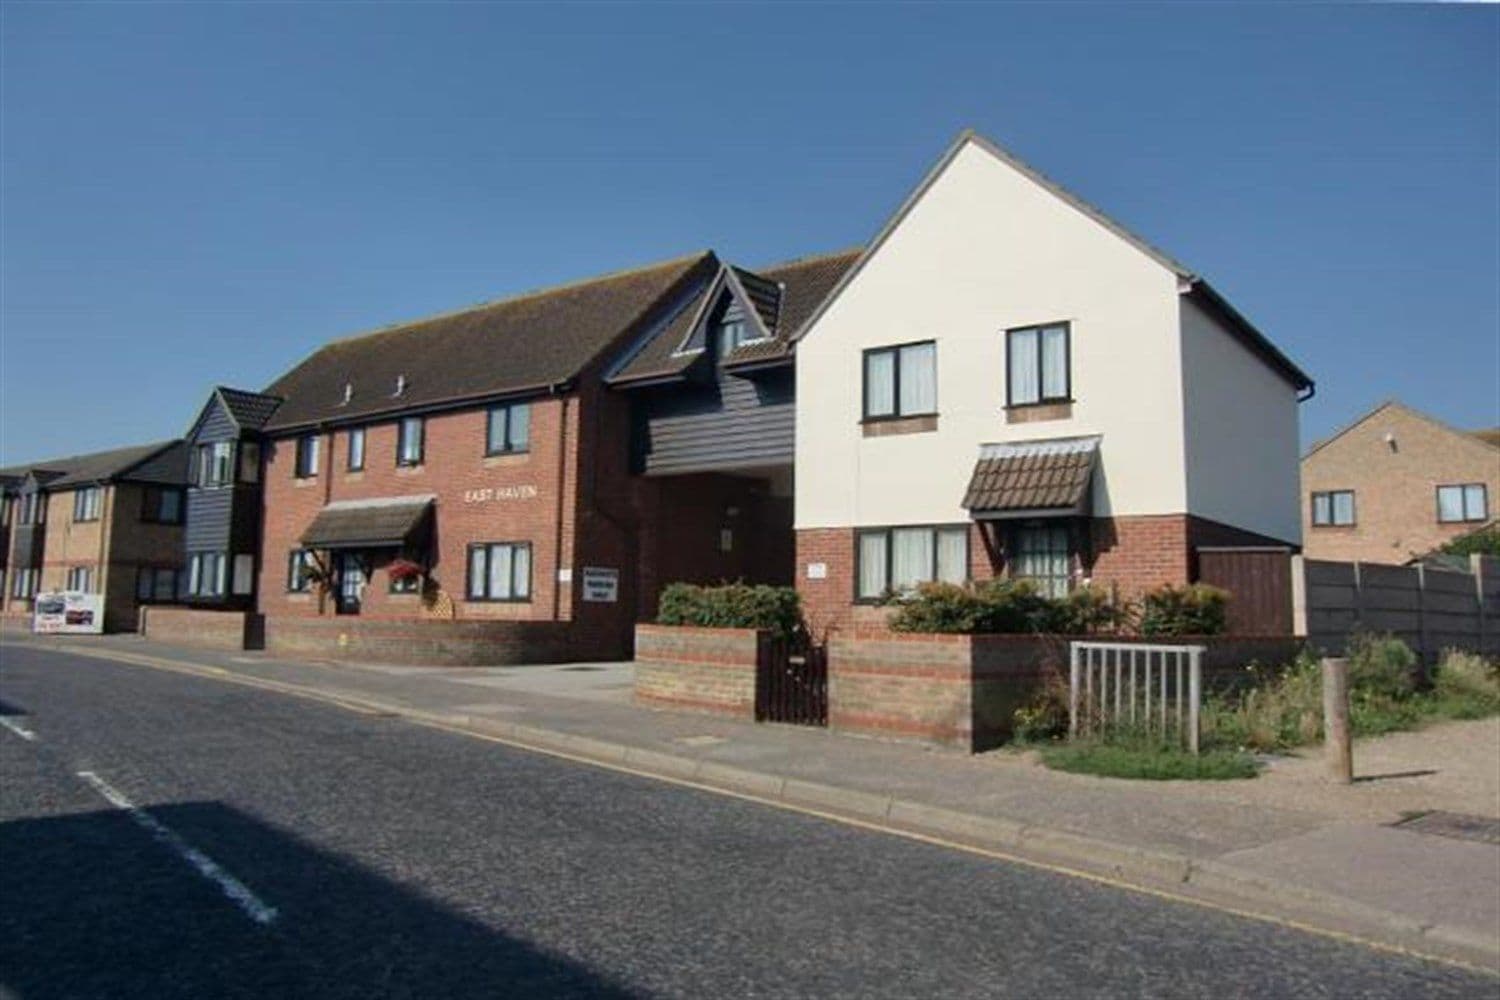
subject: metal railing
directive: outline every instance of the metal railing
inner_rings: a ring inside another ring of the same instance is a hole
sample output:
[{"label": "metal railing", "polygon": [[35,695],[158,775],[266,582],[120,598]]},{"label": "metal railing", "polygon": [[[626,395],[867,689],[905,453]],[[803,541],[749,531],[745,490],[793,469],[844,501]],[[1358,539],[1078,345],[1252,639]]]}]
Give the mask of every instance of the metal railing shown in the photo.
[{"label": "metal railing", "polygon": [[1166,739],[1175,737],[1194,754],[1199,753],[1203,646],[1074,641],[1070,645],[1069,738],[1101,734],[1127,727]]}]

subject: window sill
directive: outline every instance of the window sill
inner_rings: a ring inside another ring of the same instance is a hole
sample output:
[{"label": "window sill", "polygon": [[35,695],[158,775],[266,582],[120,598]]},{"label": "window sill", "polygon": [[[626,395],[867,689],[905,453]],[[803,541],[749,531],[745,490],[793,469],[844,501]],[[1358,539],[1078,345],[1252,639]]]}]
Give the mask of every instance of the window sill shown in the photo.
[{"label": "window sill", "polygon": [[294,488],[304,488],[316,485],[318,479],[314,476],[306,477],[294,477],[293,482]]},{"label": "window sill", "polygon": [[1314,530],[1319,531],[1336,530],[1351,531],[1357,528],[1358,524],[1352,523],[1350,524],[1313,524],[1309,526]]},{"label": "window sill", "polygon": [[883,437],[936,431],[938,426],[938,414],[927,414],[905,417],[895,417],[867,418],[861,422],[863,437]]},{"label": "window sill", "polygon": [[360,482],[365,478],[363,469],[345,471],[345,482]]},{"label": "window sill", "polygon": [[1007,424],[1039,422],[1068,419],[1073,416],[1073,399],[1038,403],[1011,405],[1004,408]]},{"label": "window sill", "polygon": [[396,475],[401,476],[412,476],[420,474],[424,471],[425,466],[420,464],[415,465],[398,465],[395,470]]},{"label": "window sill", "polygon": [[529,461],[531,455],[529,451],[498,452],[484,456],[483,467],[488,468],[523,464]]}]

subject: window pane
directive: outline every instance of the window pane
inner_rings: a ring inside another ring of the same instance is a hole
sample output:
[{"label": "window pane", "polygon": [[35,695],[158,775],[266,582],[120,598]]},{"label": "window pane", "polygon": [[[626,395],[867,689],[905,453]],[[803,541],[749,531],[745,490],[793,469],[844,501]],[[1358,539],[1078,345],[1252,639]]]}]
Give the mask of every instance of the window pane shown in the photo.
[{"label": "window pane", "polygon": [[1487,516],[1487,504],[1486,487],[1482,484],[1472,484],[1464,487],[1464,496],[1465,518],[1469,520],[1484,520]]},{"label": "window pane", "polygon": [[362,427],[349,432],[348,446],[349,450],[348,457],[348,467],[351,471],[362,469],[365,464],[365,431]]},{"label": "window pane", "polygon": [[962,584],[967,578],[967,528],[941,529],[938,534],[937,563],[937,577],[940,581]]},{"label": "window pane", "polygon": [[495,453],[505,450],[506,444],[506,418],[507,410],[504,406],[490,409],[488,415],[486,452]]},{"label": "window pane", "polygon": [[137,600],[146,600],[151,598],[153,593],[153,582],[152,571],[148,569],[139,569],[137,579],[136,594]]},{"label": "window pane", "polygon": [[1065,327],[1047,327],[1042,333],[1042,397],[1048,399],[1065,399],[1068,393],[1067,362],[1067,333]]},{"label": "window pane", "polygon": [[862,598],[879,598],[886,589],[887,537],[884,533],[864,533],[859,536],[859,586],[858,595]]},{"label": "window pane", "polygon": [[485,576],[486,550],[481,546],[475,546],[469,550],[469,598],[482,598],[485,594]]},{"label": "window pane", "polygon": [[188,593],[194,595],[198,595],[202,573],[202,556],[198,554],[193,554],[190,559]]},{"label": "window pane", "polygon": [[930,528],[915,529],[896,529],[891,532],[892,542],[892,587],[899,591],[908,589],[919,583],[933,579],[934,533]]},{"label": "window pane", "polygon": [[1313,523],[1317,525],[1325,525],[1330,523],[1331,519],[1329,496],[1325,493],[1314,493],[1312,497],[1312,515]]},{"label": "window pane", "polygon": [[514,582],[513,596],[519,598],[530,598],[530,546],[517,546],[513,548],[514,555],[513,578]]},{"label": "window pane", "polygon": [[160,496],[160,519],[167,523],[177,523],[181,518],[181,507],[182,497],[178,490],[163,490]]},{"label": "window pane", "polygon": [[929,343],[900,348],[900,394],[899,411],[902,415],[931,413],[936,411],[936,394],[935,367],[936,345]]},{"label": "window pane", "polygon": [[1461,488],[1452,486],[1438,487],[1438,508],[1440,521],[1458,521],[1463,519],[1463,497]]},{"label": "window pane", "polygon": [[240,470],[239,477],[242,482],[251,483],[258,482],[259,476],[260,448],[258,442],[241,442],[240,449]]},{"label": "window pane", "polygon": [[522,451],[529,449],[530,404],[522,404],[509,408],[509,415],[508,444],[511,450]]},{"label": "window pane", "polygon": [[871,417],[895,415],[895,353],[888,351],[866,354],[865,391],[865,415]]},{"label": "window pane", "polygon": [[1034,330],[1012,331],[1009,335],[1009,402],[1014,405],[1038,402],[1039,374],[1038,370],[1039,360],[1038,332]]},{"label": "window pane", "polygon": [[157,569],[155,575],[154,596],[156,600],[171,601],[175,596],[177,571],[168,569]]},{"label": "window pane", "polygon": [[1342,525],[1352,525],[1355,519],[1354,504],[1354,493],[1350,491],[1342,491],[1332,494],[1333,512],[1333,519],[1335,524]]},{"label": "window pane", "polygon": [[490,546],[489,569],[489,585],[488,596],[492,599],[509,599],[512,595],[511,577],[512,565],[512,551],[509,546],[501,545]]}]

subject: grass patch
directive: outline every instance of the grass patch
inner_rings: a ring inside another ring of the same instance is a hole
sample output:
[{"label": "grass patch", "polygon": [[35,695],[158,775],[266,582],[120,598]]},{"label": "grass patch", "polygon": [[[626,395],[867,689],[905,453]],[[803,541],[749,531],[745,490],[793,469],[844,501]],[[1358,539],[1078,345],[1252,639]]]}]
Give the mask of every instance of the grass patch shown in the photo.
[{"label": "grass patch", "polygon": [[1254,778],[1259,767],[1249,754],[1231,750],[1206,750],[1197,756],[1173,747],[1084,741],[1047,746],[1038,751],[1045,765],[1055,770],[1111,777],[1147,780],[1226,780]]}]

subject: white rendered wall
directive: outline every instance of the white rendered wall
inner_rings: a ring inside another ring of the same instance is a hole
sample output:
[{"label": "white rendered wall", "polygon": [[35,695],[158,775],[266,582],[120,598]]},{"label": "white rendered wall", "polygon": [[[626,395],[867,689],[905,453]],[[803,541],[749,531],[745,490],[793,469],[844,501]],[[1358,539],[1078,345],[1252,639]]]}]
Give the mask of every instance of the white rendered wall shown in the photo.
[{"label": "white rendered wall", "polygon": [[[859,273],[801,340],[797,350],[796,527],[805,528],[965,521],[969,515],[960,505],[980,444],[1101,433],[1101,474],[1094,479],[1096,514],[1182,513],[1187,507],[1177,276],[1166,267],[972,141],[963,147]],[[937,340],[938,428],[935,432],[864,438],[861,429],[861,350],[924,339]],[[1005,418],[1005,330],[1059,320],[1072,324],[1073,417],[1065,420],[1007,425]]]},{"label": "white rendered wall", "polygon": [[1294,544],[1300,544],[1298,392],[1246,348],[1206,312],[1184,297],[1181,301],[1182,346],[1186,407],[1186,445],[1189,511],[1197,515]]}]

